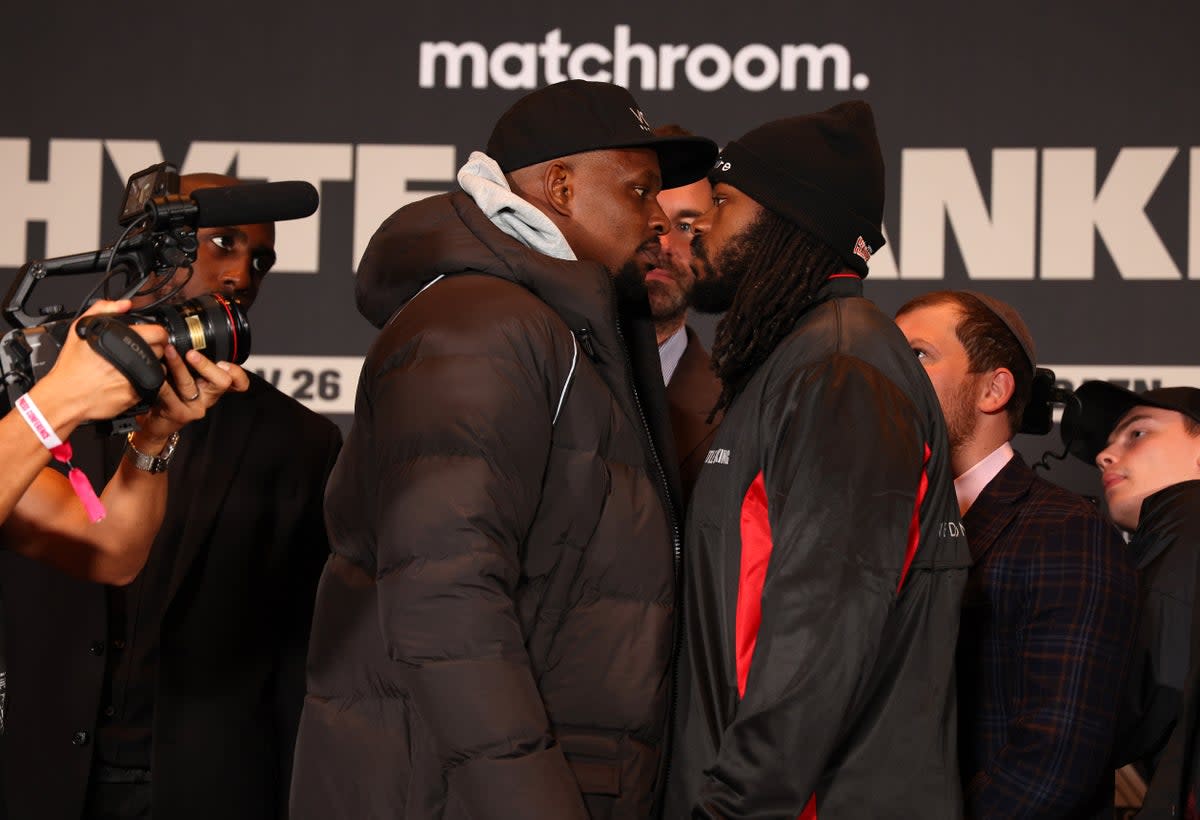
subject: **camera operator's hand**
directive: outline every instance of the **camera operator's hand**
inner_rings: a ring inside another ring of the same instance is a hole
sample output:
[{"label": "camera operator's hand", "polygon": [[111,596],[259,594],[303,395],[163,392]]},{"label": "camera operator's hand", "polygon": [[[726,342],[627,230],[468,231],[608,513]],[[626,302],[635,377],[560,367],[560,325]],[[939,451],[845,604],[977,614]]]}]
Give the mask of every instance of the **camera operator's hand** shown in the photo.
[{"label": "camera operator's hand", "polygon": [[[62,349],[49,373],[31,388],[30,393],[61,438],[65,439],[83,421],[113,418],[138,403],[139,399],[133,387],[124,375],[96,352],[76,334],[73,324]],[[168,345],[166,329],[152,324],[140,324],[132,327],[152,348],[156,356],[161,358]],[[130,309],[130,300],[97,301],[82,316],[124,313]]]},{"label": "camera operator's hand", "polygon": [[244,392],[249,388],[249,377],[240,366],[227,362],[214,363],[197,351],[190,350],[182,358],[173,346],[167,345],[163,357],[169,376],[160,390],[158,400],[150,410],[137,419],[141,428],[135,435],[134,445],[139,450],[153,454],[160,451],[169,437],[188,423],[202,418],[208,409],[227,391]]},{"label": "camera operator's hand", "polygon": [[[108,516],[96,524],[89,520],[66,478],[50,469],[42,469],[50,455],[17,414],[11,413],[4,420],[3,431],[13,443],[13,457],[17,446],[23,447],[30,469],[22,475],[0,473],[0,513],[7,515],[0,528],[6,547],[30,558],[43,561],[79,578],[117,584],[129,583],[142,568],[163,516],[167,491],[167,474],[137,466],[126,454],[101,495]],[[247,391],[250,379],[239,366],[223,362],[214,364],[196,351],[189,351],[186,360],[165,340],[165,332],[156,326],[138,325],[139,334],[146,328],[163,333],[157,344],[153,333],[141,335],[161,352],[169,374],[152,409],[138,418],[143,428],[133,434],[129,443],[140,453],[159,457],[172,435],[189,422],[200,418],[227,390]],[[138,401],[126,382],[127,395],[102,380],[92,380],[93,390],[107,389],[110,397],[103,413],[110,417]],[[50,385],[71,401],[91,407],[82,417],[94,416],[100,403],[71,396],[67,386]],[[119,312],[129,304],[107,303],[96,312]],[[35,388],[51,380],[48,374]],[[73,364],[65,372],[77,372]],[[83,352],[92,353],[83,342]]]}]

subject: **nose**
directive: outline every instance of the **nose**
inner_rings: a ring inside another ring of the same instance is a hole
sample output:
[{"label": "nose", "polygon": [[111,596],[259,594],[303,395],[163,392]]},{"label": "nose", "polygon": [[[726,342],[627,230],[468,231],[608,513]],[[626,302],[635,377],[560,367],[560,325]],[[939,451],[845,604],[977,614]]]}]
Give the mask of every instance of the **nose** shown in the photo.
[{"label": "nose", "polygon": [[248,257],[231,262],[222,272],[220,279],[220,285],[223,290],[233,294],[248,290],[252,282],[251,261]]},{"label": "nose", "polygon": [[692,241],[698,236],[704,234],[710,229],[712,221],[711,216],[713,212],[712,207],[693,221],[691,231]]},{"label": "nose", "polygon": [[658,237],[663,254],[672,257],[678,257],[681,253],[686,255],[691,239],[690,235],[676,227],[670,227],[667,231]]},{"label": "nose", "polygon": [[649,224],[652,230],[661,240],[668,231],[668,220],[665,213],[658,203],[656,199],[651,198],[652,207],[649,219]]},{"label": "nose", "polygon": [[1096,456],[1095,461],[1096,464],[1102,471],[1116,462],[1116,457],[1111,447],[1109,447],[1102,451]]}]

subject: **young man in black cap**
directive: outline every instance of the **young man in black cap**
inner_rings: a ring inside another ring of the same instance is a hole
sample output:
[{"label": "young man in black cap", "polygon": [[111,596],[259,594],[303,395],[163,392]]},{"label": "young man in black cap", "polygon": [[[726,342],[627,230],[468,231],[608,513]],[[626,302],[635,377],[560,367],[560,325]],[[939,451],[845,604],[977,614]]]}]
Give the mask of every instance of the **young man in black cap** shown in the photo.
[{"label": "young man in black cap", "polygon": [[703,177],[716,155],[715,144],[700,138],[656,138],[629,92],[609,84],[569,81],[526,95],[499,119],[484,154],[475,152],[458,175],[463,192],[431,198],[397,211],[376,233],[360,265],[356,289],[361,312],[382,329],[363,366],[354,425],[327,488],[326,513],[334,553],[322,577],[310,647],[308,693],[296,753],[292,818],[648,818],[658,785],[667,720],[679,542],[675,507],[678,491],[660,371],[643,281],[658,256],[666,219],[655,198],[660,189]]},{"label": "young man in black cap", "polygon": [[1128,547],[1139,572],[1139,618],[1115,748],[1117,765],[1133,763],[1150,785],[1141,817],[1196,817],[1197,713],[1200,708],[1200,658],[1191,650],[1200,635],[1200,612],[1196,612],[1196,590],[1200,577],[1200,389],[1186,387],[1160,388],[1138,394],[1105,382],[1091,381],[1078,387],[1079,411],[1064,418],[1064,438],[1070,439],[1072,453],[1099,466],[1109,515],[1123,529],[1133,534]]},{"label": "young man in black cap", "polygon": [[676,723],[665,817],[959,817],[962,809],[956,757],[954,647],[969,555],[956,504],[942,412],[924,371],[893,322],[860,295],[870,253],[882,245],[883,165],[871,111],[865,103],[850,101],[822,113],[770,122],[726,146],[711,175],[715,206],[693,224],[698,280],[692,303],[727,308],[712,353],[726,414],[695,488],[686,537],[681,695]]},{"label": "young man in black cap", "polygon": [[1009,820],[1016,817],[1084,818],[1112,810],[1113,792],[1111,758],[1122,679],[1135,628],[1137,580],[1123,540],[1094,504],[1037,476],[1011,446],[1033,394],[1037,353],[1029,330],[1013,307],[985,294],[966,291],[939,291],[917,297],[900,308],[896,320],[930,377],[947,420],[955,487],[974,563],[969,574],[957,651],[961,773],[969,816],[975,820]]}]

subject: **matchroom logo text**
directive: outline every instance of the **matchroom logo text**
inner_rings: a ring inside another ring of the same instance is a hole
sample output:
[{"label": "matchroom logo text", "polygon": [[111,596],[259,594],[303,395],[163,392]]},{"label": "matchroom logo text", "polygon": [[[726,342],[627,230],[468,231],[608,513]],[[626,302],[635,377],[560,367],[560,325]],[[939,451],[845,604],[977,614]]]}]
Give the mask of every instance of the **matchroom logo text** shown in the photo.
[{"label": "matchroom logo text", "polygon": [[490,49],[480,42],[421,41],[419,57],[419,87],[424,88],[471,88],[530,89],[570,79],[610,82],[635,90],[674,90],[679,83],[704,92],[719,91],[732,83],[743,90],[864,91],[871,82],[865,73],[853,73],[849,48],[837,43],[818,44],[808,43],[773,45],[753,43],[731,50],[717,43],[652,45],[633,41],[630,26],[616,25],[611,44],[564,42],[561,27],[547,32],[541,42],[503,42]]}]

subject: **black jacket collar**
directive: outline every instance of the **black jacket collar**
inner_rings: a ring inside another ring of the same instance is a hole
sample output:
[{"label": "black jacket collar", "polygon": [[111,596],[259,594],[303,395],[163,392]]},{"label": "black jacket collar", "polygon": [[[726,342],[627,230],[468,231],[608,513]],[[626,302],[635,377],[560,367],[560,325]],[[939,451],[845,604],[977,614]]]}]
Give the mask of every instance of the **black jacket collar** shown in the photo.
[{"label": "black jacket collar", "polygon": [[1149,564],[1175,542],[1182,539],[1200,546],[1200,480],[1192,480],[1169,486],[1147,497],[1143,502],[1138,527],[1130,543],[1131,549],[1139,571]]}]

